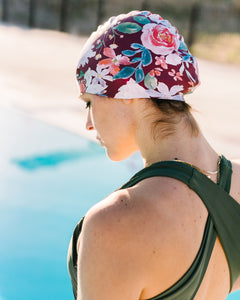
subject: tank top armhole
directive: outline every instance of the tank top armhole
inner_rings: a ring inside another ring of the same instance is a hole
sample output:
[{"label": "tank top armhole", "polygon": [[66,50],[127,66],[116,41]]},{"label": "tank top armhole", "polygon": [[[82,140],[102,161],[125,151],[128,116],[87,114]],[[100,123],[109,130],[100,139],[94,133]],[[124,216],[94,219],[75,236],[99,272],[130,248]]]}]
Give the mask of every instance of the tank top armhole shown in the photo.
[{"label": "tank top armhole", "polygon": [[77,245],[78,239],[81,232],[83,223],[84,217],[83,217],[76,226],[73,233],[72,240],[72,257],[73,265],[76,269],[77,267],[77,258],[78,260]]},{"label": "tank top armhole", "polygon": [[[204,276],[213,250],[217,236],[216,230],[215,229],[210,215],[208,215],[206,222],[200,247],[197,254],[192,263],[185,273],[182,275],[178,281],[172,284],[169,288],[157,295],[151,298],[145,300],[174,300],[179,299],[177,300],[193,299],[197,292],[201,284],[202,280]],[[199,267],[202,270],[199,273]]]}]

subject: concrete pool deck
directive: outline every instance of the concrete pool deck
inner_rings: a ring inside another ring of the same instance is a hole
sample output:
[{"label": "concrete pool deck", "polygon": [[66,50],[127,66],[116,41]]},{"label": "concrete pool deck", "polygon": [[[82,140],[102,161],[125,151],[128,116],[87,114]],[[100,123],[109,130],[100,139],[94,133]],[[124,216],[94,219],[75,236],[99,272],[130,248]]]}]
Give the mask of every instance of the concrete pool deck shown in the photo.
[{"label": "concrete pool deck", "polygon": [[[95,139],[95,134],[86,132],[84,127],[85,121],[85,112],[77,97],[79,92],[75,79],[75,69],[78,62],[79,53],[86,38],[48,30],[30,29],[0,24],[0,43],[1,47],[0,64],[0,107],[7,107],[24,112],[39,120],[91,139]],[[240,67],[232,65],[214,63],[199,59],[200,77],[202,83],[193,94],[188,96],[187,100],[198,112],[196,116],[204,133],[216,150],[232,158],[240,157],[240,100],[239,96],[240,88],[239,82],[240,78]]]}]

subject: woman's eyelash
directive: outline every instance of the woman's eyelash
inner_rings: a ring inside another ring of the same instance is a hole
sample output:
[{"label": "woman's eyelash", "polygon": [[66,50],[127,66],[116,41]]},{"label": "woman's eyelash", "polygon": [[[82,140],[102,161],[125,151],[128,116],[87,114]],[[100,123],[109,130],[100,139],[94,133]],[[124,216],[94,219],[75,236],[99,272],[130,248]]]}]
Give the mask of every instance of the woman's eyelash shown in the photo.
[{"label": "woman's eyelash", "polygon": [[90,108],[91,102],[90,101],[86,103],[86,108],[85,106],[86,109]]}]

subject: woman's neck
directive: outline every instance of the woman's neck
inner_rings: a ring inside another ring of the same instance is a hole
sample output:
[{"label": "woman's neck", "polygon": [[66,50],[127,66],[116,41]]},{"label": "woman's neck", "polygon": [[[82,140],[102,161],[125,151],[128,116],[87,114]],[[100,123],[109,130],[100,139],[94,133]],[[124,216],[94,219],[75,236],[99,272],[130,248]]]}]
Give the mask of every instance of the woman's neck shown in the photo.
[{"label": "woman's neck", "polygon": [[163,138],[154,139],[152,135],[145,128],[143,136],[143,139],[139,138],[139,146],[142,157],[143,158],[144,166],[148,166],[153,163],[160,161],[169,160],[173,160],[177,159],[180,160],[185,161],[200,168],[204,170],[215,171],[217,164],[218,159],[218,155],[209,144],[201,132],[199,132],[198,136],[192,136],[188,130],[184,125],[179,124],[177,130],[174,134],[167,137]]}]

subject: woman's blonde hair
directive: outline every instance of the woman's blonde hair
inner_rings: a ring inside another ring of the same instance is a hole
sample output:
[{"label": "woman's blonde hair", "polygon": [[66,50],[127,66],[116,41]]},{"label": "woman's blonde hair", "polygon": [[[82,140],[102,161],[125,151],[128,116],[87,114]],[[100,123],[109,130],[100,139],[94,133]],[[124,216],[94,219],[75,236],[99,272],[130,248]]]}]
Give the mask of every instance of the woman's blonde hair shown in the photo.
[{"label": "woman's blonde hair", "polygon": [[153,127],[153,132],[155,137],[157,132],[159,133],[158,126],[161,123],[161,127],[160,131],[161,137],[165,138],[175,133],[177,124],[180,120],[184,119],[187,129],[188,127],[192,136],[197,136],[200,130],[197,122],[192,114],[192,107],[187,103],[182,101],[168,100],[160,100],[155,98],[151,98],[152,103],[162,112],[161,117],[155,121],[154,120]]}]

